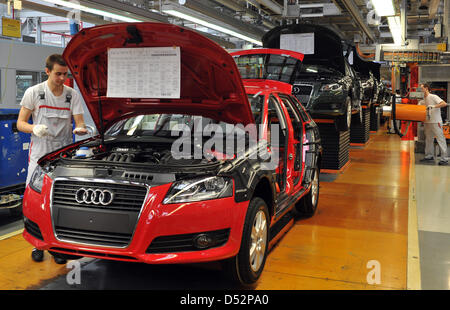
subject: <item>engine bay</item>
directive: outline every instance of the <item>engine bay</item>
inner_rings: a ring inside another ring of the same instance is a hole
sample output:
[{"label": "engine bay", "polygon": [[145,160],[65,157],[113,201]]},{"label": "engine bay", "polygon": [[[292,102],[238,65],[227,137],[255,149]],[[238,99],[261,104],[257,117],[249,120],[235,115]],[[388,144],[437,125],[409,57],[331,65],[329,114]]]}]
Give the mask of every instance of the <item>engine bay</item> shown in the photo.
[{"label": "engine bay", "polygon": [[199,159],[189,158],[181,160],[173,157],[170,145],[157,145],[149,143],[137,143],[123,142],[108,144],[101,147],[99,143],[89,143],[83,144],[76,148],[61,153],[61,158],[66,159],[93,161],[101,161],[111,163],[142,163],[180,166],[181,165],[192,165],[205,164],[217,161],[215,158],[208,159],[204,158]]}]

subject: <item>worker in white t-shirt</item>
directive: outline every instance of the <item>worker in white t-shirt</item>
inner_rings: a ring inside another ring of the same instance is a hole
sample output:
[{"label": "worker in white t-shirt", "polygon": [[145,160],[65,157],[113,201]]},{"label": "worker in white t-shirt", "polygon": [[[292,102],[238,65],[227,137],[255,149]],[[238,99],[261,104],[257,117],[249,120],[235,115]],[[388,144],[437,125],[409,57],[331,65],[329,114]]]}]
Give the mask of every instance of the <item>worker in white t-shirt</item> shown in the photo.
[{"label": "worker in white t-shirt", "polygon": [[430,85],[425,83],[421,85],[422,90],[424,93],[424,99],[419,102],[419,105],[425,105],[427,108],[427,118],[424,123],[425,145],[425,157],[421,160],[422,162],[434,160],[434,138],[436,137],[441,153],[441,158],[438,165],[447,165],[448,163],[446,139],[443,132],[441,112],[440,109],[448,105],[438,96],[430,93]]},{"label": "worker in white t-shirt", "polygon": [[[26,181],[26,185],[28,185],[35,169],[36,169],[38,160],[43,156],[67,145],[73,142],[72,134],[83,135],[87,134],[87,131],[83,115],[83,109],[80,96],[73,88],[64,85],[68,75],[68,67],[62,56],[58,54],[54,54],[47,57],[45,71],[48,76],[48,80],[27,89],[21,101],[21,108],[18,116],[17,125],[18,130],[25,133],[31,133],[31,140],[29,152],[29,158],[28,173]],[[33,251],[33,260],[40,261],[43,257],[43,251],[35,249]],[[72,116],[77,127],[72,131]],[[65,263],[64,259],[57,260],[55,257],[56,263]],[[27,123],[32,115],[33,124]]]}]

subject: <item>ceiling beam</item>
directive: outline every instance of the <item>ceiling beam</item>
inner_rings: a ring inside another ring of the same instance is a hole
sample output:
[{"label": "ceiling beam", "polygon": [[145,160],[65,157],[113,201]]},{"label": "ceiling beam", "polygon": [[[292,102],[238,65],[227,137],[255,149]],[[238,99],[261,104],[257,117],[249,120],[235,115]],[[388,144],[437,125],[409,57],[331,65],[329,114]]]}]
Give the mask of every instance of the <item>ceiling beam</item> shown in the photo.
[{"label": "ceiling beam", "polygon": [[428,8],[429,16],[431,19],[435,17],[437,13],[438,9],[440,5],[440,0],[430,0],[429,9]]}]

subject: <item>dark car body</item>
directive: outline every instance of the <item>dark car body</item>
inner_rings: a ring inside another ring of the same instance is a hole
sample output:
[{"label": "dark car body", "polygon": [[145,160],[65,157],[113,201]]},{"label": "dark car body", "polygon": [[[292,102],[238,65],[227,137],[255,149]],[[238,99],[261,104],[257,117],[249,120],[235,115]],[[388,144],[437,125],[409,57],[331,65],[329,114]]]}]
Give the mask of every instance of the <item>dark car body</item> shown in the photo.
[{"label": "dark car body", "polygon": [[384,101],[385,96],[384,95],[384,86],[381,80],[381,74],[380,72],[381,64],[372,61],[370,62],[369,63],[369,69],[370,71],[373,75],[375,83],[374,84],[374,90],[372,102],[377,106],[381,105]]},{"label": "dark car body", "polygon": [[[292,222],[292,209],[296,207],[312,215],[317,205],[321,148],[317,126],[291,94],[291,85],[279,82],[243,83],[233,58],[218,45],[195,32],[173,25],[158,23],[139,23],[135,24],[113,24],[84,29],[71,40],[63,55],[78,85],[101,135],[66,146],[41,158],[25,193],[23,210],[25,223],[24,238],[40,250],[49,250],[55,257],[72,258],[84,256],[106,259],[157,264],[223,261],[233,278],[242,283],[254,283],[261,274],[268,250]],[[112,48],[176,47],[180,47],[181,93],[180,98],[113,98],[107,96],[108,50]],[[219,149],[219,139],[207,146],[212,133],[204,134],[208,125],[216,125],[216,130],[225,128],[226,151]],[[181,137],[187,152],[183,158],[176,158],[173,146]],[[186,136],[175,130],[176,124],[190,130],[199,126],[201,134],[192,131]],[[268,124],[279,123],[278,143],[272,143],[275,133]],[[260,124],[257,136],[241,128]],[[80,154],[81,147],[89,149],[90,154]],[[280,161],[270,164],[278,153]],[[241,141],[244,149],[236,148]],[[231,135],[226,126],[232,126]],[[200,152],[200,158],[191,155]]]},{"label": "dark car body", "polygon": [[374,69],[372,63],[361,58],[358,54],[357,49],[353,46],[350,53],[347,55],[352,55],[349,60],[352,66],[359,76],[361,81],[362,93],[362,105],[370,106],[378,97],[378,81],[372,72]]},{"label": "dark car body", "polygon": [[276,27],[265,34],[262,39],[264,47],[274,49],[280,48],[281,35],[298,34],[312,34],[314,38],[314,53],[305,55],[302,64],[297,70],[293,79],[293,93],[306,108],[313,118],[335,118],[338,129],[345,130],[349,129],[352,113],[358,113],[361,109],[361,86],[360,81],[344,55],[344,48],[340,37],[334,32],[322,26],[310,24],[294,24]]}]

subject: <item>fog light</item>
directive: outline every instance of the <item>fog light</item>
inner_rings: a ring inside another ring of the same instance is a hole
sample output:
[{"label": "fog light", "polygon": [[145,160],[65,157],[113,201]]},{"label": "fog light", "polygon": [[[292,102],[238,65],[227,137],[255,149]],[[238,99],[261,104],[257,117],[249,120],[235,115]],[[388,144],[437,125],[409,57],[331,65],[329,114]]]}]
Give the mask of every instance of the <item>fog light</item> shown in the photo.
[{"label": "fog light", "polygon": [[194,240],[194,246],[200,249],[204,249],[210,247],[214,245],[214,241],[212,237],[207,234],[199,234],[201,235],[196,236]]}]

